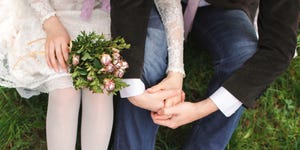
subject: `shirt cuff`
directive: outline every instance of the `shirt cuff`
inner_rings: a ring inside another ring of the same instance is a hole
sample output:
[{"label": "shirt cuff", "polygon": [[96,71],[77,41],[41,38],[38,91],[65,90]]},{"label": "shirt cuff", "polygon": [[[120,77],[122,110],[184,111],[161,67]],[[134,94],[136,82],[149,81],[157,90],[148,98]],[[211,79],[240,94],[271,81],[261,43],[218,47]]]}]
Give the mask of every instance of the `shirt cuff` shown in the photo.
[{"label": "shirt cuff", "polygon": [[239,100],[235,97],[227,90],[223,87],[220,87],[219,89],[210,96],[210,99],[216,104],[219,109],[226,117],[230,117],[233,113],[235,113],[242,104]]},{"label": "shirt cuff", "polygon": [[145,90],[145,86],[143,82],[139,79],[137,78],[133,78],[135,79],[122,79],[123,81],[129,85],[129,86],[120,90],[120,94],[121,98],[125,98],[135,96],[142,94]]}]

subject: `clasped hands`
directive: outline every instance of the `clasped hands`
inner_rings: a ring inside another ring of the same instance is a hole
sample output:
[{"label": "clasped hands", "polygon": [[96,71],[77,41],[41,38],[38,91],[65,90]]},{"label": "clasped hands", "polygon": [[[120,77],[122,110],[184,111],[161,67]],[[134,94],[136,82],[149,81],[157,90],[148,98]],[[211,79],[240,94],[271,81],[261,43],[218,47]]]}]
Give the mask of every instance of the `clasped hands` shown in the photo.
[{"label": "clasped hands", "polygon": [[[206,116],[211,113],[217,110],[217,108],[213,102],[209,99],[207,99],[197,103],[185,102],[185,94],[182,90],[182,85],[183,75],[179,73],[173,72],[169,72],[167,77],[158,84],[148,89],[142,94],[137,96],[129,97],[129,101],[136,106],[149,110],[154,123],[174,129],[180,126],[191,122]],[[211,109],[205,109],[206,107]]]},{"label": "clasped hands", "polygon": [[208,98],[204,100],[195,103],[189,102],[185,102],[185,93],[181,90],[182,84],[182,74],[179,73],[169,72],[167,77],[162,81],[158,84],[146,90],[143,94],[136,96],[128,98],[131,103],[137,106],[151,111],[151,116],[154,123],[174,129],[185,124],[189,123],[202,118],[214,112],[218,109],[212,100]]}]

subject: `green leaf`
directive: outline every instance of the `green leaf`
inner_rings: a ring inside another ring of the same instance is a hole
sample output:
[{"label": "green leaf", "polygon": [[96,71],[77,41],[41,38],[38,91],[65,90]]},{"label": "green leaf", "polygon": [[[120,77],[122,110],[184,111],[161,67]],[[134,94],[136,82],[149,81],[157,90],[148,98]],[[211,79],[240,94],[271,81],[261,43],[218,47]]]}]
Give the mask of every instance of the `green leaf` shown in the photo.
[{"label": "green leaf", "polygon": [[92,58],[89,53],[84,53],[83,57],[82,58],[83,61],[89,60],[93,60],[93,56]]},{"label": "green leaf", "polygon": [[100,63],[99,59],[94,59],[93,62],[94,67],[98,69],[101,69],[102,67],[101,63]]}]

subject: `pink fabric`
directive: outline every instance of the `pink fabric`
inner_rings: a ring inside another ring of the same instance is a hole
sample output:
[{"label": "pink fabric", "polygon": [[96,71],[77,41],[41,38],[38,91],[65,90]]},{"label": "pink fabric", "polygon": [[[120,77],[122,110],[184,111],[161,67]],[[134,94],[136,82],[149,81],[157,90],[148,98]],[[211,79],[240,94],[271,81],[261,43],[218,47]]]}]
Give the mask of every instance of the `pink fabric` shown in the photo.
[{"label": "pink fabric", "polygon": [[110,11],[110,0],[102,0],[102,2],[101,9],[109,13]]},{"label": "pink fabric", "polygon": [[[81,14],[81,18],[85,20],[87,20],[91,17],[93,9],[95,4],[95,0],[84,0],[82,9]],[[102,0],[101,9],[109,13],[110,11],[110,0]]]},{"label": "pink fabric", "polygon": [[81,14],[81,18],[85,20],[87,20],[91,17],[93,9],[95,4],[95,0],[84,0],[82,9]]},{"label": "pink fabric", "polygon": [[193,22],[196,12],[197,11],[200,0],[188,0],[188,3],[184,13],[183,20],[184,18],[184,38],[186,39],[192,27]]}]

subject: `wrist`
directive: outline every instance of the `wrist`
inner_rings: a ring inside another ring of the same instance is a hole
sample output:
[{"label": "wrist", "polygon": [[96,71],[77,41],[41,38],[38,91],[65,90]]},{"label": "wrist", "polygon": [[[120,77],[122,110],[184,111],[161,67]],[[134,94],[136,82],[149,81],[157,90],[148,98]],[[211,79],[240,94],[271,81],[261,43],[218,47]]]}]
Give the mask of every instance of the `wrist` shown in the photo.
[{"label": "wrist", "polygon": [[167,73],[167,77],[171,77],[183,79],[184,75],[183,74],[179,72],[170,71]]},{"label": "wrist", "polygon": [[197,110],[198,113],[196,114],[200,117],[198,118],[202,118],[209,115],[214,112],[218,110],[218,108],[216,104],[209,98],[206,99],[202,101],[198,101],[200,102],[195,103]]},{"label": "wrist", "polygon": [[43,28],[47,34],[49,32],[55,31],[59,28],[56,28],[62,26],[62,25],[57,16],[52,16],[50,17],[44,21]]}]

